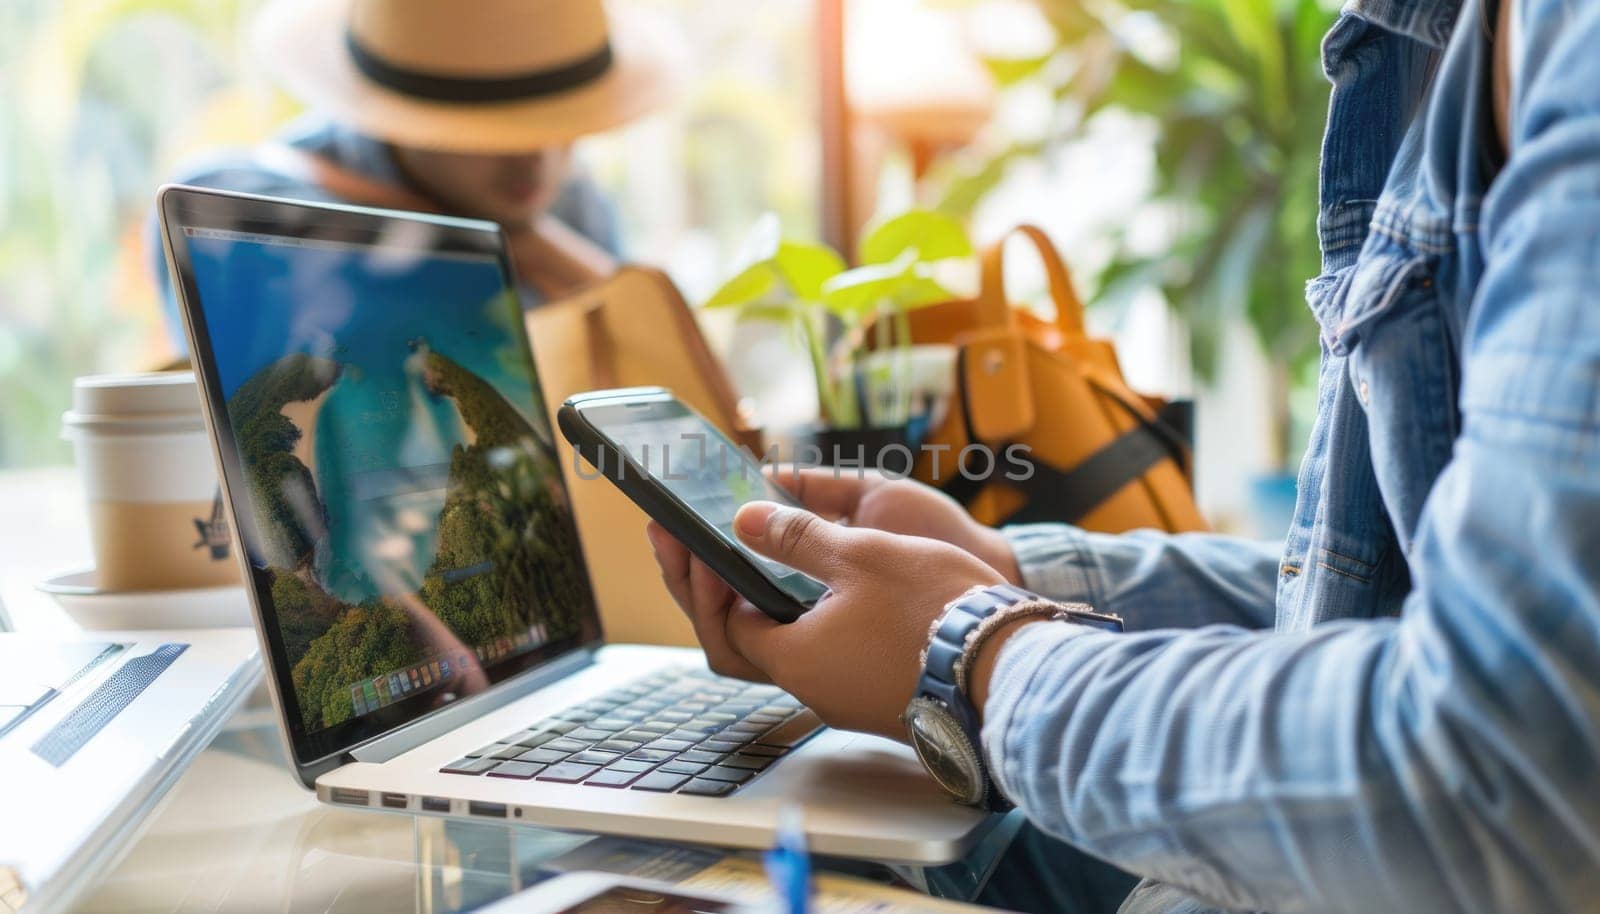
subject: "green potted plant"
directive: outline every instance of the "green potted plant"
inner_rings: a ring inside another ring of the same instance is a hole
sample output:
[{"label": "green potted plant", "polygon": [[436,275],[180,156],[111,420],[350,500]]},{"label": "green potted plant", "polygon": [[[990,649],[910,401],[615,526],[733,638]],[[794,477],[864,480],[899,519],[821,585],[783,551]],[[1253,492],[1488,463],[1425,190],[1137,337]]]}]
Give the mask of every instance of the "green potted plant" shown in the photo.
[{"label": "green potted plant", "polygon": [[[746,244],[739,270],[703,304],[708,309],[738,308],[740,320],[765,320],[785,324],[809,357],[817,393],[819,421],[806,437],[822,451],[823,459],[864,454],[870,465],[891,445],[916,445],[910,375],[910,311],[955,298],[949,277],[961,263],[970,262],[974,248],[959,221],[936,211],[914,210],[872,224],[864,234],[857,253],[860,265],[850,270],[839,254],[821,243],[784,238],[778,220],[770,215],[759,220]],[[869,346],[870,336],[876,336],[878,345]]]}]

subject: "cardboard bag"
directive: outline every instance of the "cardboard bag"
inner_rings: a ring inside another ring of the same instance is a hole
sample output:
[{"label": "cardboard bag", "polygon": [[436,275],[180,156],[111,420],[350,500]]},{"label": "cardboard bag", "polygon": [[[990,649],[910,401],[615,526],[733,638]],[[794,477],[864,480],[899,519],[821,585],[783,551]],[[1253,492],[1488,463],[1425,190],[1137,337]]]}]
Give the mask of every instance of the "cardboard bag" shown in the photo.
[{"label": "cardboard bag", "polygon": [[[691,310],[669,278],[654,269],[632,266],[623,268],[605,282],[571,298],[543,306],[527,314],[527,326],[552,427],[560,404],[572,394],[603,388],[656,385],[666,387],[740,443],[758,446],[757,436],[741,422],[737,396],[722,367],[705,342]],[[696,646],[693,630],[666,590],[644,530],[648,517],[607,479],[594,478],[594,468],[578,463],[570,444],[560,439],[562,461],[607,641],[616,642]]]}]

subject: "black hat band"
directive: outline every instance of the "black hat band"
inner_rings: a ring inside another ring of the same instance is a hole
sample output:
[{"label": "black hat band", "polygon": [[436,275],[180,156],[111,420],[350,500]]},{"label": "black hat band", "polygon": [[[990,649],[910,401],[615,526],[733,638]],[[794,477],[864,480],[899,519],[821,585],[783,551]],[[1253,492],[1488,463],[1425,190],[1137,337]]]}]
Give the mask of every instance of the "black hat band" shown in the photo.
[{"label": "black hat band", "polygon": [[364,47],[352,32],[346,31],[346,44],[356,67],[370,80],[399,93],[432,101],[467,103],[489,103],[525,100],[559,93],[583,86],[605,74],[613,65],[613,52],[608,41],[594,53],[567,64],[511,76],[489,78],[448,76],[397,66],[384,60]]}]

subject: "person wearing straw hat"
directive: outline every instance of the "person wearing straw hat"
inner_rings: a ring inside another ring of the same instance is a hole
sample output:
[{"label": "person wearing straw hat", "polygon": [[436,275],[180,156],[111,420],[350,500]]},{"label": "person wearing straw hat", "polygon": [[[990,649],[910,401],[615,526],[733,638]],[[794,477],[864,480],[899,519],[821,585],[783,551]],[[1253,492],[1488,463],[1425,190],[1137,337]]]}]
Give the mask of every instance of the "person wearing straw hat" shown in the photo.
[{"label": "person wearing straw hat", "polygon": [[[261,194],[445,213],[495,221],[506,229],[527,308],[571,293],[611,272],[620,249],[614,209],[599,189],[573,166],[572,143],[584,136],[618,127],[660,106],[672,94],[675,70],[666,42],[653,39],[637,17],[609,16],[599,0],[475,0],[469,8],[448,0],[274,0],[259,13],[253,29],[253,48],[273,78],[312,110],[258,150],[210,156],[174,178],[183,183]],[[180,351],[184,346],[181,324],[158,245],[153,244],[170,334]]]}]

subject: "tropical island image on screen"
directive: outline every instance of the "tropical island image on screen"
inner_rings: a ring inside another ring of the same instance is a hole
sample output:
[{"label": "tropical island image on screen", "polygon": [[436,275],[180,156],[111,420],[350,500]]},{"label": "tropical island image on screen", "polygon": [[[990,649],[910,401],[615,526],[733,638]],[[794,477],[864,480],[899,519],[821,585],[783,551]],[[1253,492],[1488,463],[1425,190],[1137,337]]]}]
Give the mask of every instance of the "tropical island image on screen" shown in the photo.
[{"label": "tropical island image on screen", "polygon": [[244,535],[252,562],[268,579],[303,724],[309,731],[333,726],[353,716],[352,687],[438,656],[511,639],[535,645],[576,635],[593,601],[562,480],[559,458],[519,340],[500,320],[344,323],[310,352],[286,353],[236,381],[225,398],[246,477],[254,521]]}]

